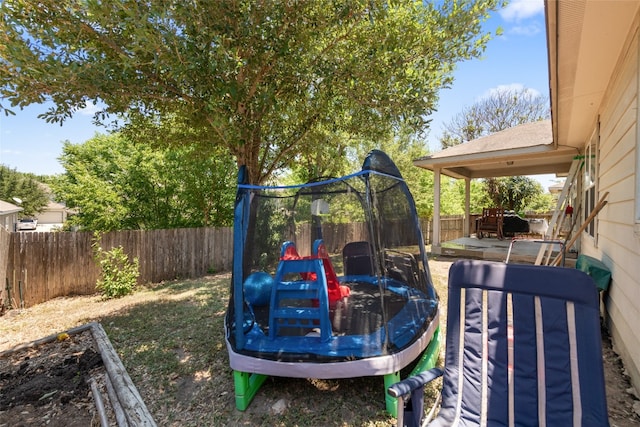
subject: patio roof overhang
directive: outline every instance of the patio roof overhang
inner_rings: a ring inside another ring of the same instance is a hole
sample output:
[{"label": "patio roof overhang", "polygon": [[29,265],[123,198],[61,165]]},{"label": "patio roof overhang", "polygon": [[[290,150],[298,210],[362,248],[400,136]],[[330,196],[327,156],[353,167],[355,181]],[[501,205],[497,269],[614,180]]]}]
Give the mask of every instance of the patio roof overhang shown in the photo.
[{"label": "patio roof overhang", "polygon": [[[640,0],[592,1],[544,0],[549,68],[549,87],[551,106],[551,120],[516,127],[414,160],[414,165],[434,171],[438,177],[443,174],[453,177],[469,179],[476,178],[554,173],[559,176],[568,173],[572,159],[582,152],[598,123],[598,115],[606,99],[605,95],[622,52],[630,41],[629,35],[640,8]],[[434,226],[433,243],[435,248],[440,245],[439,214],[439,183],[434,201]],[[469,216],[467,195],[465,215]]]},{"label": "patio roof overhang", "polygon": [[414,165],[423,168],[433,171],[438,168],[441,173],[454,178],[481,178],[505,176],[545,174],[556,174],[560,176],[568,172],[573,159],[578,153],[578,149],[571,147],[556,147],[553,142],[551,120],[544,120],[538,122],[528,123],[462,144],[448,148],[429,156],[414,160]]}]

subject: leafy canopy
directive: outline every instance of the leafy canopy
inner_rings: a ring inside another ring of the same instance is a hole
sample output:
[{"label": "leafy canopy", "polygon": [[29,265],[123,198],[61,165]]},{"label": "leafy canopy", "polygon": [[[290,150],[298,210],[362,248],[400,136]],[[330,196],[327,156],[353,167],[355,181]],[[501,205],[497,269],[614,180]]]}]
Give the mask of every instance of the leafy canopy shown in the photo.
[{"label": "leafy canopy", "polygon": [[198,151],[189,146],[173,148],[155,149],[146,144],[135,144],[118,134],[98,135],[82,144],[64,143],[60,161],[66,171],[53,186],[57,196],[70,207],[77,209],[79,213],[69,219],[69,225],[91,230],[106,231],[124,229],[154,229],[184,227],[227,226],[231,224],[235,185],[235,166],[229,157],[221,156],[213,148],[206,152]]},{"label": "leafy canopy", "polygon": [[[52,100],[54,105],[42,118],[60,123],[90,102],[105,108],[95,115],[99,121],[116,120],[114,125],[135,138],[149,137],[166,145],[191,145],[223,148],[240,164],[248,167],[250,183],[263,183],[276,170],[293,165],[301,154],[318,148],[318,136],[325,132],[374,138],[403,122],[417,130],[426,127],[426,118],[435,109],[439,90],[452,84],[455,63],[481,55],[491,35],[482,32],[481,25],[491,11],[503,5],[503,0],[465,0],[440,2],[360,0],[338,2],[327,0],[305,1],[175,1],[6,0],[0,4],[0,97],[5,100],[0,109],[9,115],[11,108]],[[334,137],[323,143],[335,144]]]},{"label": "leafy canopy", "polygon": [[513,177],[495,178],[485,180],[487,190],[495,206],[500,206],[517,212],[521,212],[525,206],[543,193],[542,185],[530,177],[522,176],[511,176]]}]

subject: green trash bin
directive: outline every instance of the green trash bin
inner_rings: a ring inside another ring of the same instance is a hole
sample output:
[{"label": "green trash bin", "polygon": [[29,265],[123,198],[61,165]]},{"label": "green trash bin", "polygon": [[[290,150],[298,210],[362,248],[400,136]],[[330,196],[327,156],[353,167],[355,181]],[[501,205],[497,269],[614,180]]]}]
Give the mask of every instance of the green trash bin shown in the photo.
[{"label": "green trash bin", "polygon": [[578,257],[576,264],[576,269],[584,272],[591,276],[599,290],[600,291],[604,291],[608,288],[611,278],[611,272],[601,260],[585,255],[580,254]]}]

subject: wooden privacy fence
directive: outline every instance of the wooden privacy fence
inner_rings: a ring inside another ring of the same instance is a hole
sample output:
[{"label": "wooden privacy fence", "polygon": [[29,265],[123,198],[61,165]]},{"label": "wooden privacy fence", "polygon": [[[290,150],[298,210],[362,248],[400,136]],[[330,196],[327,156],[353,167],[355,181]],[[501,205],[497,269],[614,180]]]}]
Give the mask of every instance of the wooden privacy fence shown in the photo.
[{"label": "wooden privacy fence", "polygon": [[[463,229],[464,219],[463,215],[440,216],[440,240],[443,241],[455,240],[464,236]],[[432,242],[433,230],[433,221],[424,219],[420,221],[421,228],[425,239],[425,243],[429,244]]]},{"label": "wooden privacy fence", "polygon": [[[0,229],[0,278],[2,282],[0,300],[1,306],[28,307],[61,296],[93,294],[100,271],[93,259],[92,243],[93,235],[88,232],[27,232],[9,233]],[[140,265],[139,283],[158,282],[177,278],[200,277],[212,272],[230,270],[232,261],[232,228],[194,228],[190,229],[147,230],[132,230],[107,233],[102,236],[101,247],[105,250],[121,246],[131,259],[138,257]]]},{"label": "wooden privacy fence", "polygon": [[0,313],[4,310],[6,299],[5,293],[6,279],[8,268],[8,249],[10,246],[11,234],[2,227],[0,227],[0,279],[2,279],[2,282],[0,282]]},{"label": "wooden privacy fence", "polygon": [[[93,235],[89,232],[23,232],[9,233],[0,226],[0,309],[10,306],[15,308],[28,307],[62,296],[93,294],[100,272],[93,258],[92,243]],[[139,283],[155,283],[165,280],[200,277],[212,272],[229,271],[232,265],[233,251],[233,229],[228,228],[203,228],[156,230],[130,230],[106,233],[102,236],[101,247],[105,250],[121,246],[131,259],[137,256],[140,266]],[[348,242],[361,239],[366,232],[364,224],[344,224],[327,230],[326,239],[334,252]],[[462,216],[441,217],[443,236],[448,241],[462,236]],[[426,244],[430,243],[432,232],[432,221],[422,220],[421,225]]]},{"label": "wooden privacy fence", "polygon": [[[366,222],[344,224],[336,223],[329,223],[323,224],[323,238],[325,245],[330,253],[339,253],[348,242],[363,240],[367,240],[369,235]],[[452,240],[463,237],[463,230],[464,216],[460,215],[441,216],[441,237],[443,241]],[[401,245],[406,241],[413,242],[416,237],[409,235],[413,227],[403,227],[403,223],[389,223],[385,229],[381,230],[381,237],[387,242],[391,241]],[[295,235],[296,247],[306,253],[310,253],[312,245],[313,234],[311,225],[296,226]],[[420,219],[419,221],[425,244],[430,244],[433,232],[433,221],[429,219]]]}]

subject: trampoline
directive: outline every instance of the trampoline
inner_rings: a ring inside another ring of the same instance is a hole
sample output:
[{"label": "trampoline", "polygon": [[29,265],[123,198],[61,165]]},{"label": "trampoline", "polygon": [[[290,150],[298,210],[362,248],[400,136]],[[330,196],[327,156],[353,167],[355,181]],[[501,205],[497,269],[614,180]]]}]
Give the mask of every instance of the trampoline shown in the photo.
[{"label": "trampoline", "polygon": [[[431,280],[422,236],[413,199],[396,166],[385,153],[374,149],[366,158],[361,171],[339,178],[329,178],[299,185],[281,186],[258,186],[245,184],[245,170],[239,172],[234,222],[234,253],[231,295],[225,320],[226,343],[234,376],[236,407],[245,410],[267,376],[332,379],[366,376],[383,376],[385,387],[398,381],[403,367],[414,366],[411,375],[434,366],[439,352],[438,299]],[[386,394],[386,410],[395,415],[395,400]]]}]

